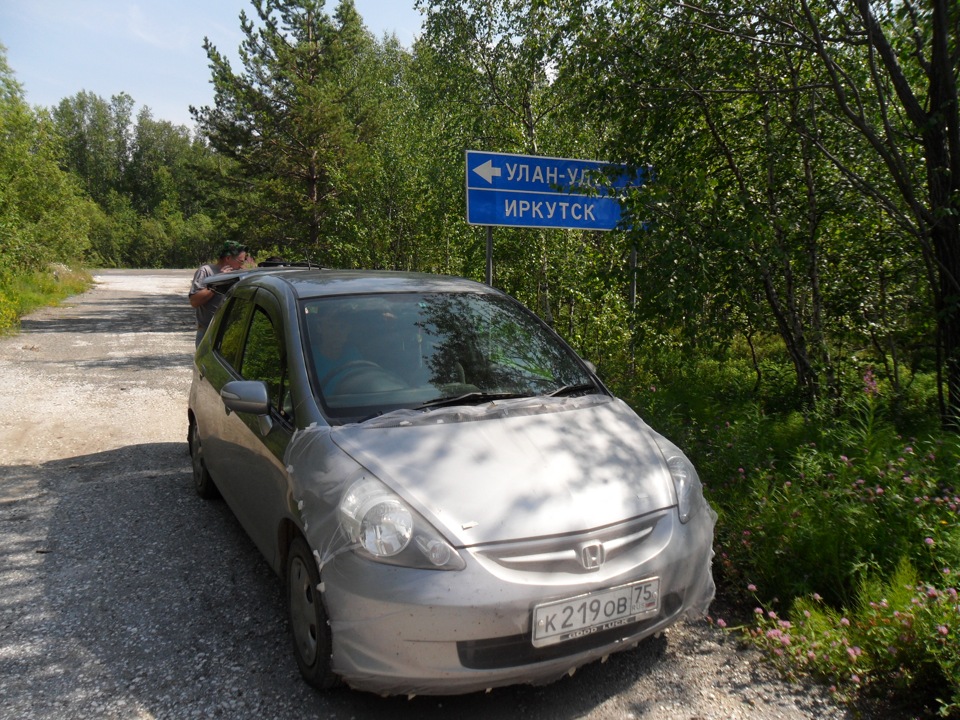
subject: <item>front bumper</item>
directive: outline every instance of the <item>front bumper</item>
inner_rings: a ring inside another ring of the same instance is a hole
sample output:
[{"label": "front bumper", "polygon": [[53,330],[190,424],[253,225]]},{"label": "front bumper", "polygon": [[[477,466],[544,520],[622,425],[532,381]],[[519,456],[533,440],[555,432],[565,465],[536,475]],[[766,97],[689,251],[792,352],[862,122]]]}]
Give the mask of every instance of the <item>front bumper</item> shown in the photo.
[{"label": "front bumper", "polygon": [[[661,540],[654,555],[616,577],[587,574],[546,585],[537,578],[524,578],[518,573],[496,573],[472,551],[461,551],[468,568],[459,572],[413,570],[374,563],[348,551],[323,567],[323,582],[333,638],[333,669],[351,687],[381,694],[460,694],[520,683],[541,684],[551,682],[587,663],[634,646],[639,641],[666,628],[686,615],[703,615],[714,595],[711,567],[714,514],[707,508],[701,516],[682,526],[672,511],[659,523]],[[650,576],[660,577],[660,611],[655,617],[539,649],[531,643],[532,607],[543,602],[619,585]]]}]

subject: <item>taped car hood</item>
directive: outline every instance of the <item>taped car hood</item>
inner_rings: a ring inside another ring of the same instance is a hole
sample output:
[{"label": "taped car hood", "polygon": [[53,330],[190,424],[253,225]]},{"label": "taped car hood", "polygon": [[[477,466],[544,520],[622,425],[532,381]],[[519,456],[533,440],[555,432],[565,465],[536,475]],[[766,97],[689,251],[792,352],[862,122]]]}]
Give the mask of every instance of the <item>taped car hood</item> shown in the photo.
[{"label": "taped car hood", "polygon": [[332,430],[331,439],[352,457],[433,521],[454,543],[461,546],[572,533],[607,526],[676,504],[669,474],[654,438],[655,434],[624,402],[606,396],[585,402],[578,398],[541,402],[489,403],[480,407],[415,414],[416,420],[399,420],[343,426]]}]

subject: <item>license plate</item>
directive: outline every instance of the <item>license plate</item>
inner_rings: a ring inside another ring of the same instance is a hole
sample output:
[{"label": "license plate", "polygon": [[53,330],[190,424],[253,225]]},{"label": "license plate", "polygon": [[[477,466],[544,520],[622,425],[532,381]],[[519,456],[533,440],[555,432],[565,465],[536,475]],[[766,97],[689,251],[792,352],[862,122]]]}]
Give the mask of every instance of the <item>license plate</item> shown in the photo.
[{"label": "license plate", "polygon": [[655,577],[607,590],[593,592],[571,598],[545,603],[534,607],[532,644],[537,648],[570,640],[624,625],[655,615],[659,612],[659,578]]}]

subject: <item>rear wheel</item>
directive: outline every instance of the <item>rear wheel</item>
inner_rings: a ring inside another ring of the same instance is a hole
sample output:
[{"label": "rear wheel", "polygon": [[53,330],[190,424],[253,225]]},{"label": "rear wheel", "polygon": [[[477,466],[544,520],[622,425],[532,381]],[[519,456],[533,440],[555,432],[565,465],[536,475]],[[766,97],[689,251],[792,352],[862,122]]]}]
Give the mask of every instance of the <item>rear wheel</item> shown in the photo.
[{"label": "rear wheel", "polygon": [[199,496],[205,499],[212,499],[219,496],[219,492],[205,465],[196,422],[191,422],[189,429],[189,446],[192,462],[192,471],[195,490]]},{"label": "rear wheel", "polygon": [[289,551],[286,571],[287,597],[294,652],[299,669],[304,679],[312,686],[324,690],[336,686],[338,679],[331,669],[331,634],[327,616],[319,589],[320,578],[315,559],[303,539],[298,537],[292,543]]}]

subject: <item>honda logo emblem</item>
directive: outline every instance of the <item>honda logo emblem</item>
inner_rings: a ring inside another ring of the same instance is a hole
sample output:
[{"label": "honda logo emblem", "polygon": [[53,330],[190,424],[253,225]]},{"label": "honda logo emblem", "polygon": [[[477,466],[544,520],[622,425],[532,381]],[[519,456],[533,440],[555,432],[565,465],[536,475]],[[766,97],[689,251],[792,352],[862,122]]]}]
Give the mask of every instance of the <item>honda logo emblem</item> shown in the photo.
[{"label": "honda logo emblem", "polygon": [[580,562],[584,569],[589,570],[598,570],[603,564],[605,560],[605,550],[603,544],[598,541],[591,541],[579,545]]}]

